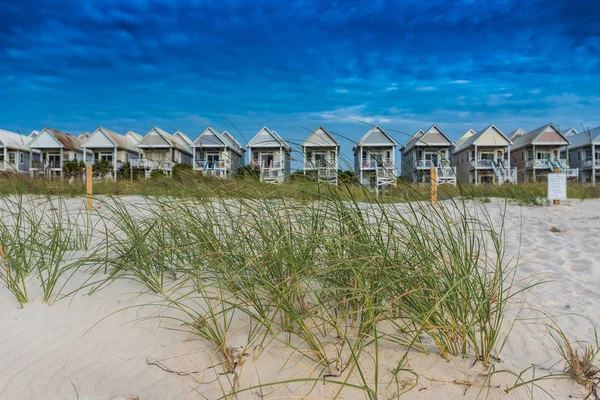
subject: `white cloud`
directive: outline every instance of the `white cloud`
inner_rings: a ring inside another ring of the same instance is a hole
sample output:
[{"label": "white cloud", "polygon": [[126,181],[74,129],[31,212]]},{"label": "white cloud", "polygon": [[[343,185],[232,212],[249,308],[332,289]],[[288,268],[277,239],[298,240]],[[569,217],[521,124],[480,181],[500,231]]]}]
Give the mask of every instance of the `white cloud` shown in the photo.
[{"label": "white cloud", "polygon": [[431,86],[427,86],[423,87],[418,87],[417,90],[420,91],[426,92],[431,91],[435,91],[436,89],[435,87]]},{"label": "white cloud", "polygon": [[338,89],[335,89],[335,92],[338,93],[342,94],[349,93],[349,90],[347,89],[342,88]]},{"label": "white cloud", "polygon": [[468,84],[472,82],[469,80],[453,80],[448,83],[450,84]]}]

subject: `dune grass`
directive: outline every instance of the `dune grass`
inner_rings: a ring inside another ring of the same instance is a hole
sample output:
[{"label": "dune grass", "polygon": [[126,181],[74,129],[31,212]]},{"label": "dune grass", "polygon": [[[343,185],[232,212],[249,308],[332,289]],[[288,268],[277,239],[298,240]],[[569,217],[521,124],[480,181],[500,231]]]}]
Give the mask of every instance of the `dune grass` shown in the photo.
[{"label": "dune grass", "polygon": [[[171,180],[149,181],[119,186],[119,192],[143,194],[154,188],[154,196],[131,200],[97,195],[93,212],[65,209],[59,198],[45,198],[43,212],[27,203],[26,193],[42,189],[35,181],[22,180],[17,196],[5,196],[0,227],[3,265],[1,279],[22,306],[27,302],[27,281],[35,271],[44,290],[44,302],[56,299],[75,272],[83,270],[92,275],[82,288],[97,290],[119,279],[133,279],[164,302],[168,311],[159,317],[176,322],[175,326],[211,344],[222,371],[216,376],[225,397],[250,390],[261,391],[281,385],[307,384],[307,396],[317,382],[328,382],[339,388],[337,394],[345,398],[359,392],[369,398],[379,398],[382,392],[401,394],[404,390],[397,376],[406,369],[409,352],[435,353],[444,358],[470,357],[487,367],[494,363],[512,327],[505,311],[514,298],[532,287],[515,282],[516,269],[504,256],[504,225],[493,221],[482,203],[467,204],[465,200],[495,197],[538,199],[541,186],[489,188],[441,187],[441,206],[429,205],[427,188],[399,186],[380,198],[362,188],[343,185],[337,188],[309,183],[269,186],[247,181],[219,181],[199,179],[193,184]],[[252,386],[241,385],[242,366],[251,352],[269,346],[282,346],[292,351],[288,361],[309,365],[306,375]],[[381,369],[379,355],[384,342],[400,346],[394,371]],[[76,184],[68,194],[59,181],[47,185],[63,195],[78,195]],[[96,193],[110,192],[102,184],[94,186]],[[400,205],[391,202],[397,199],[419,201]],[[101,220],[93,223],[91,214]]]}]

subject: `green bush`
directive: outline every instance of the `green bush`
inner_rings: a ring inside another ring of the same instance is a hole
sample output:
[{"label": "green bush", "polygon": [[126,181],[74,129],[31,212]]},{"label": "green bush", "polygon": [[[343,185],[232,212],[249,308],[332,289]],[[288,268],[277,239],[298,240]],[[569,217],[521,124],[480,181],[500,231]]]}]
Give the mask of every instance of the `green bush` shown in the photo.
[{"label": "green bush", "polygon": [[107,160],[99,160],[95,161],[92,168],[95,175],[96,175],[102,178],[103,177],[107,175],[112,171],[113,167],[111,162]]},{"label": "green bush", "polygon": [[188,175],[189,176],[193,171],[192,166],[182,163],[178,163],[173,166],[172,172],[172,176],[174,179],[181,180],[184,176]]}]

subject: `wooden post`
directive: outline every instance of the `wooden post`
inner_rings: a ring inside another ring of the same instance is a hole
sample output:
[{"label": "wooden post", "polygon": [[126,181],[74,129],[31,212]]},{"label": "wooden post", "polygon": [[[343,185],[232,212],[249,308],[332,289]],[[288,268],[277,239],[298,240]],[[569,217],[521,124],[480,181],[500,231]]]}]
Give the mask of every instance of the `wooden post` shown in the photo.
[{"label": "wooden post", "polygon": [[92,166],[87,164],[86,169],[86,182],[87,204],[87,210],[91,210],[92,208],[92,182],[93,178],[92,177]]},{"label": "wooden post", "polygon": [[[560,205],[560,200],[556,199],[554,200],[553,201],[553,205]],[[560,173],[560,169],[559,168],[555,168],[554,173]]]},{"label": "wooden post", "polygon": [[431,182],[431,203],[433,206],[437,205],[437,168],[431,168],[430,170]]}]

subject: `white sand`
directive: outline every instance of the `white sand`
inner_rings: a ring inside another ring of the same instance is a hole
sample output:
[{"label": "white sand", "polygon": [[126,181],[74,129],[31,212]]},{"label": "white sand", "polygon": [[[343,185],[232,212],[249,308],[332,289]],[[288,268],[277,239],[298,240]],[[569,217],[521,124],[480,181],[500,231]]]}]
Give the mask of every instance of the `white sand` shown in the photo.
[{"label": "white sand", "polygon": [[[160,307],[127,307],[154,302],[157,298],[146,293],[142,285],[132,281],[121,280],[90,296],[80,293],[49,306],[41,303],[40,289],[30,288],[30,301],[22,310],[8,289],[0,286],[0,399],[177,399],[218,398],[224,394],[217,383],[201,383],[215,380],[219,368],[209,368],[219,360],[210,344],[182,331],[161,329],[179,326],[153,317]],[[542,273],[553,282],[537,287],[527,300],[530,306],[543,308],[546,313],[557,316],[556,320],[572,340],[593,340],[593,327],[587,320],[572,314],[581,314],[593,321],[600,321],[600,271],[597,267],[600,256],[600,200],[570,201],[554,207],[523,207],[509,205],[506,211],[506,257],[519,257],[520,267],[519,278]],[[485,397],[486,391],[480,393],[481,387],[460,385],[451,381],[484,382],[481,365],[472,366],[473,360],[454,359],[448,362],[434,355],[424,355],[412,352],[408,366],[421,375],[416,387],[405,397],[433,399]],[[559,360],[539,320],[518,321],[495,369],[519,372],[534,365],[536,376],[560,372],[562,365],[553,365]],[[241,387],[280,380],[310,376],[315,366],[280,343],[271,342],[261,351],[251,349],[240,374]],[[522,388],[506,394],[503,390],[515,383],[515,377],[508,374],[494,375],[488,398],[531,398],[531,392]],[[555,398],[586,397],[583,387],[566,380],[553,380],[542,383],[543,388]],[[380,356],[382,376],[395,367],[401,352],[391,344],[383,344]],[[264,388],[265,393],[273,392],[267,398],[301,397],[309,385],[295,385]],[[339,388],[334,385],[317,383],[310,398],[331,398]],[[189,376],[180,376],[147,364],[147,360],[160,360],[164,366],[176,371],[202,371]],[[494,202],[487,206],[496,222],[500,221],[500,207]],[[361,392],[345,390],[342,398],[366,398]],[[532,398],[549,398],[544,391],[536,389]],[[383,398],[394,397],[394,389],[385,388]],[[82,271],[71,284],[76,285],[86,277]],[[246,392],[239,398],[259,398],[256,393]],[[373,365],[364,365],[366,375],[373,375]],[[232,338],[234,344],[245,344],[243,337]],[[551,227],[557,227],[561,232],[550,232]],[[70,201],[81,205],[81,198]],[[408,373],[399,377],[412,378]]]}]

